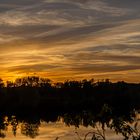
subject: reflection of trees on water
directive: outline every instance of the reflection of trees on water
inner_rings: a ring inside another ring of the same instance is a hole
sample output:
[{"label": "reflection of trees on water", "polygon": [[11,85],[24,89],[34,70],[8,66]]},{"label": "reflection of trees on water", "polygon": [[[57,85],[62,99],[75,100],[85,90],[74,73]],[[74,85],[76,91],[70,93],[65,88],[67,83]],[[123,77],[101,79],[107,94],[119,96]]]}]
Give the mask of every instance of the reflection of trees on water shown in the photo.
[{"label": "reflection of trees on water", "polygon": [[117,116],[116,116],[117,114],[114,114],[113,110],[107,105],[105,104],[102,108],[100,112],[97,113],[99,114],[95,114],[92,112],[85,112],[85,111],[79,114],[75,113],[69,114],[65,114],[63,120],[68,126],[73,125],[77,127],[79,127],[79,125],[82,125],[86,127],[91,126],[96,129],[93,129],[95,130],[87,133],[87,135],[86,133],[84,139],[82,139],[78,133],[76,131],[76,133],[80,140],[84,140],[88,140],[87,139],[89,135],[91,136],[91,140],[106,140],[106,136],[105,132],[107,128],[108,128],[116,132],[116,134],[122,134],[123,137],[124,135],[124,140],[132,139],[135,140],[140,140],[140,132],[138,128],[139,118],[137,118],[138,115],[136,111],[133,111],[129,112],[129,115],[124,114],[120,114]]},{"label": "reflection of trees on water", "polygon": [[5,132],[7,129],[8,124],[7,121],[7,117],[4,117],[0,116],[0,137],[3,138],[6,136]]},{"label": "reflection of trees on water", "polygon": [[122,134],[123,135],[125,140],[131,139],[136,140],[140,140],[140,136],[138,128],[139,118],[137,118],[138,114],[139,113],[135,110],[131,110],[126,114],[125,112],[123,113],[118,114],[118,111],[117,114],[113,108],[106,104],[104,104],[101,109],[102,110],[96,111],[87,110],[76,112],[72,111],[60,113],[50,113],[50,117],[47,113],[41,118],[41,116],[36,118],[32,118],[27,116],[24,118],[19,116],[1,117],[0,120],[0,137],[4,138],[6,133],[5,133],[9,125],[12,126],[12,131],[14,136],[16,136],[17,128],[19,126],[21,126],[20,131],[21,129],[21,134],[25,135],[31,138],[34,138],[39,135],[40,120],[45,121],[47,122],[52,121],[52,122],[57,121],[61,118],[62,121],[68,126],[75,125],[73,126],[78,127],[81,125],[86,127],[90,126],[94,128],[93,131],[88,132],[83,139],[79,136],[81,135],[76,132],[76,134],[80,140],[87,140],[87,138],[91,137],[91,140],[106,140],[106,129],[110,129],[114,131],[118,134]]},{"label": "reflection of trees on water", "polygon": [[18,125],[18,120],[17,122],[16,116],[11,116],[10,123],[12,127],[12,131],[14,136],[16,136],[17,129]]},{"label": "reflection of trees on water", "polygon": [[[93,140],[99,138],[104,140],[105,138],[105,129],[108,128],[114,131],[118,134],[118,133],[122,134],[125,138],[126,139],[133,138],[133,140],[137,140],[140,139],[140,135],[138,131],[138,120],[135,119],[137,115],[136,112],[129,112],[129,114],[115,114],[111,108],[107,105],[105,104],[102,108],[98,113],[85,111],[81,113],[70,113],[66,114],[63,116],[63,120],[68,126],[73,125],[77,127],[79,127],[79,125],[82,125],[86,127],[91,126],[97,131],[89,132],[85,135],[85,136],[84,140],[86,140],[87,136],[92,134],[92,138]],[[130,125],[134,122],[134,126]],[[100,126],[101,129],[97,128]],[[78,137],[80,136],[77,133]]]},{"label": "reflection of trees on water", "polygon": [[6,137],[6,132],[8,128],[8,126],[11,126],[12,132],[14,136],[16,136],[17,130],[18,127],[21,126],[20,131],[21,129],[21,134],[25,135],[31,138],[34,138],[39,135],[39,127],[40,123],[37,121],[36,123],[33,119],[31,122],[27,121],[19,122],[19,120],[17,120],[16,116],[7,117],[7,116],[5,117],[1,117],[0,120],[0,137],[2,138]]},{"label": "reflection of trees on water", "polygon": [[32,124],[25,122],[26,123],[22,123],[21,128],[21,133],[32,138],[34,138],[39,135],[39,125],[37,124]]},{"label": "reflection of trees on water", "polygon": [[[57,83],[52,83],[51,80],[34,76],[30,77],[19,78],[13,82],[8,81],[6,86],[0,78],[0,137],[5,137],[7,128],[9,125],[12,126],[12,133],[16,136],[18,126],[22,123],[21,128],[21,133],[28,136],[32,138],[36,137],[39,134],[38,129],[40,125],[40,120],[47,122],[56,122],[59,118],[63,118],[63,120],[68,126],[73,125],[77,127],[80,125],[88,126],[92,126],[93,128],[97,128],[97,133],[93,132],[91,133],[93,134],[92,139],[94,140],[99,137],[105,137],[105,128],[107,127],[113,130],[117,133],[121,133],[127,140],[131,136],[135,140],[139,137],[137,129],[137,123],[134,124],[134,127],[130,127],[129,123],[133,123],[135,118],[136,111],[140,109],[140,84],[133,83],[119,82],[113,83],[108,80],[105,80],[96,82],[92,79],[90,80],[72,81],[68,81]],[[100,124],[102,131],[101,135],[98,131],[97,124]],[[90,133],[86,135],[89,136]]]}]

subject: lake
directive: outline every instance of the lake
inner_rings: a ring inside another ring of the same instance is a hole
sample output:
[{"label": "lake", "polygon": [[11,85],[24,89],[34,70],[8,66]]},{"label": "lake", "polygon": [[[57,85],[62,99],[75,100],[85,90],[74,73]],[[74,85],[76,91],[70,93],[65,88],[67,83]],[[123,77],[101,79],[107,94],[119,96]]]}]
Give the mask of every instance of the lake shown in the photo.
[{"label": "lake", "polygon": [[0,91],[0,137],[10,140],[13,139],[35,139],[42,140],[40,139],[55,140],[69,140],[73,139],[78,140],[103,140],[108,139],[112,140],[121,139],[125,138],[126,139],[140,140],[139,127],[139,120],[137,117],[140,110],[140,84],[120,82],[113,83],[108,80],[99,82],[94,82],[94,80],[72,81],[68,81],[61,83],[52,83],[47,80],[41,79],[38,77],[27,77],[22,79],[18,79],[15,83],[10,83],[6,86],[1,86]]},{"label": "lake", "polygon": [[[4,140],[30,140],[34,139],[35,140],[84,140],[86,134],[87,134],[90,132],[103,133],[102,125],[101,122],[96,122],[96,124],[94,127],[90,126],[92,124],[88,124],[88,126],[86,127],[82,125],[84,120],[79,121],[80,118],[81,120],[81,116],[76,114],[78,119],[77,120],[74,120],[74,118],[69,118],[69,122],[65,120],[67,119],[66,118],[58,117],[58,119],[56,122],[54,119],[54,122],[47,120],[47,122],[40,119],[41,120],[34,119],[35,117],[33,116],[31,120],[31,118],[27,120],[23,119],[24,120],[18,119],[20,118],[15,116],[5,117],[4,116],[3,123],[1,119],[1,126],[0,124],[1,131],[0,129],[1,134],[5,135],[5,136]],[[105,131],[105,135],[107,140],[122,140],[125,138],[121,135],[123,134],[116,134],[116,133],[113,128],[112,130],[110,129],[105,125],[104,129]],[[139,124],[140,119],[140,115],[138,113],[137,116],[136,115],[135,119]],[[92,133],[88,135],[87,136],[86,140],[91,140],[93,133]],[[135,121],[132,121],[134,122],[130,124],[128,121],[127,124],[129,125],[133,128]],[[75,124],[79,119],[78,125],[78,128]],[[138,124],[137,127],[139,131],[140,129],[140,125]],[[103,140],[101,138],[101,136],[99,140]],[[71,119],[75,122],[71,122],[72,120]],[[67,113],[68,116],[67,117],[70,115],[68,114]],[[73,123],[73,125],[71,125],[72,123]],[[4,129],[1,128],[3,127]],[[5,125],[5,129],[4,127]]]},{"label": "lake", "polygon": [[[73,126],[67,127],[64,123],[60,122],[52,123],[51,121],[50,123],[42,122],[40,127],[39,130],[39,135],[34,138],[34,140],[54,140],[58,137],[61,140],[79,140],[78,136],[77,135],[76,133],[77,131],[81,138],[84,138],[85,134],[94,130],[94,131],[96,130],[91,127],[86,127],[80,126],[80,128],[76,128]],[[6,138],[3,139],[5,140],[31,140],[33,139],[22,134],[21,133],[21,128],[20,130],[21,124],[18,127],[16,136],[13,135],[11,126],[9,126],[7,131],[6,134]],[[120,138],[124,138],[120,135],[116,135],[113,131],[107,130],[106,135],[107,133],[107,139],[110,140],[120,140]],[[91,135],[88,136],[87,140],[91,140]]]}]

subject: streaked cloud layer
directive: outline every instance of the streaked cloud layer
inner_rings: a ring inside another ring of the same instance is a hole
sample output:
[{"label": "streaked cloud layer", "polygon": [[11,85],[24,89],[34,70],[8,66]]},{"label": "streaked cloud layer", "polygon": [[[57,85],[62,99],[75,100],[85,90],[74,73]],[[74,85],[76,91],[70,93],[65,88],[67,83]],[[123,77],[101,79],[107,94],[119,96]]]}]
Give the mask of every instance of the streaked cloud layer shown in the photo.
[{"label": "streaked cloud layer", "polygon": [[8,79],[13,79],[19,76],[32,75],[37,74],[35,75],[45,76],[54,80],[76,79],[83,78],[93,78],[98,79],[109,78],[113,80],[124,80],[132,82],[140,82],[139,76],[140,74],[140,0],[70,0],[19,0],[21,1],[13,0],[0,0],[0,65],[1,71],[0,76],[7,80]]}]

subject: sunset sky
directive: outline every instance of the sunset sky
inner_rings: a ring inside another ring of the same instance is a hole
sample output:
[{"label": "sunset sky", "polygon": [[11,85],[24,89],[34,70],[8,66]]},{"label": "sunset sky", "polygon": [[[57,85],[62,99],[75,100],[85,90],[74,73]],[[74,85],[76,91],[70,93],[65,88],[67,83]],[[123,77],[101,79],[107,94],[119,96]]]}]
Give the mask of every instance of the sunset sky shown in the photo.
[{"label": "sunset sky", "polygon": [[0,0],[0,77],[5,80],[14,80],[15,78],[30,75],[38,75],[43,77],[47,77],[53,80],[60,81],[67,79],[79,79],[90,78],[101,79],[108,78],[113,81],[120,80],[124,80],[130,82],[140,82],[140,0]]}]

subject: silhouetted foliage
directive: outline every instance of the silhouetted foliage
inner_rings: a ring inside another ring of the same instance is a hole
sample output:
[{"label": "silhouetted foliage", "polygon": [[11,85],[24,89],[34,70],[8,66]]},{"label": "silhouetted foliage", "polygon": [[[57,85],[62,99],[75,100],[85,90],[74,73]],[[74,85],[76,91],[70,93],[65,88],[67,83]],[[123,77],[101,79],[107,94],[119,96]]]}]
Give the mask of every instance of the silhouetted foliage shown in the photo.
[{"label": "silhouetted foliage", "polygon": [[[8,124],[12,124],[12,130],[14,135],[16,135],[17,126],[19,122],[22,123],[21,133],[33,138],[38,135],[38,128],[40,124],[40,119],[47,122],[51,121],[56,122],[60,116],[67,125],[75,125],[77,128],[80,125],[96,127],[97,123],[100,123],[103,131],[102,136],[92,131],[92,139],[95,140],[99,137],[104,137],[104,132],[105,126],[116,131],[116,133],[120,133],[127,139],[131,136],[135,140],[139,140],[139,135],[136,129],[132,129],[127,122],[132,123],[134,122],[135,112],[139,112],[140,106],[140,84],[132,83],[120,82],[112,83],[109,79],[96,82],[92,79],[91,80],[73,81],[68,80],[64,82],[52,83],[52,81],[46,78],[42,78],[34,76],[28,77],[20,78],[16,79],[15,82],[7,81],[5,85],[0,78],[0,111],[2,115],[0,119],[0,137],[6,137],[4,132],[6,129]],[[9,116],[7,120],[5,120],[5,116]]]}]

